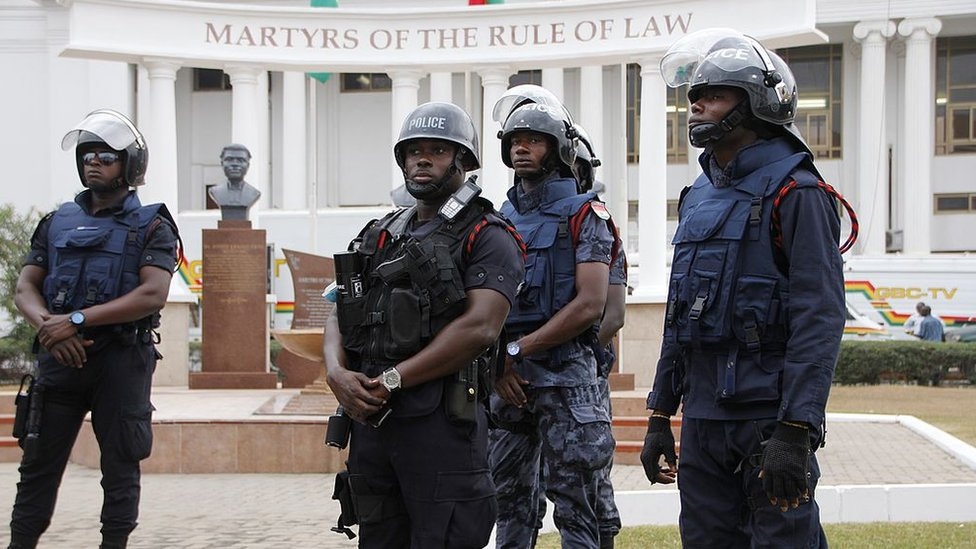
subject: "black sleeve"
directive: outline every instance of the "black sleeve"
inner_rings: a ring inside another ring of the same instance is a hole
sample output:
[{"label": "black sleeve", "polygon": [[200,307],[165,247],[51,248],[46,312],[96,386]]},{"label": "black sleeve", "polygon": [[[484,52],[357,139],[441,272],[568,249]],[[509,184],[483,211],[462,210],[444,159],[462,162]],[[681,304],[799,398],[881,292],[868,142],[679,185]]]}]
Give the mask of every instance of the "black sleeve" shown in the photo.
[{"label": "black sleeve", "polygon": [[522,252],[513,236],[503,227],[494,224],[490,224],[478,233],[468,258],[467,265],[463,274],[465,289],[489,288],[497,291],[507,298],[510,304],[514,304],[516,293],[524,278],[524,261]]},{"label": "black sleeve", "polygon": [[177,263],[177,237],[174,229],[167,220],[159,216],[150,224],[156,226],[149,231],[139,265],[140,269],[145,266],[151,265],[173,273]]},{"label": "black sleeve", "polygon": [[26,255],[23,260],[22,266],[34,265],[48,270],[48,252],[47,248],[49,227],[54,211],[43,217],[39,222],[31,238],[29,251]]}]

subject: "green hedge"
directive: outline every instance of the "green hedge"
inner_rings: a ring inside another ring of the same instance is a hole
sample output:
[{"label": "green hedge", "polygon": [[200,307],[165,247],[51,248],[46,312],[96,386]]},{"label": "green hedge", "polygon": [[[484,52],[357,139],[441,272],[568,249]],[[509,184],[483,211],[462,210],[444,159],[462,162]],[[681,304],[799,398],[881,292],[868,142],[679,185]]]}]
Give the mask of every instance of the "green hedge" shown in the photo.
[{"label": "green hedge", "polygon": [[966,381],[976,384],[976,343],[935,343],[916,341],[843,341],[834,378],[835,383],[848,385],[855,384],[877,384],[885,382],[903,382],[923,384],[938,384],[943,381]]}]

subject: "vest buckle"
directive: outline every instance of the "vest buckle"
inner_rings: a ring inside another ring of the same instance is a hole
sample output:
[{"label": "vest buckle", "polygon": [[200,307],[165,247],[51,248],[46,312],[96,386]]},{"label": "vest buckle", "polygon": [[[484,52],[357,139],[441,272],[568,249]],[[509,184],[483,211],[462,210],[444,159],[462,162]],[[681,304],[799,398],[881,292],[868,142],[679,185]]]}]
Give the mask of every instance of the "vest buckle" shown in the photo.
[{"label": "vest buckle", "polygon": [[699,294],[696,298],[690,310],[689,315],[689,319],[692,320],[697,321],[700,317],[706,303],[709,297],[707,293],[703,294]]}]

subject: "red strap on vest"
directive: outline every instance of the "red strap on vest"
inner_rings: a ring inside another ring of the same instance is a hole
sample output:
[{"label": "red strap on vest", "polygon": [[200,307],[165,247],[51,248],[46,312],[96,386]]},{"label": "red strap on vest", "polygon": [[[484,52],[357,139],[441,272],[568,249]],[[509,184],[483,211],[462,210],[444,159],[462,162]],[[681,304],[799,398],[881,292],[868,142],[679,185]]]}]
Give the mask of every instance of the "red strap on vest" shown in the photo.
[{"label": "red strap on vest", "polygon": [[[475,242],[478,235],[482,229],[490,224],[489,220],[485,218],[480,221],[472,230],[468,235],[467,242],[465,249],[465,259],[469,256],[472,251]],[[524,262],[527,257],[527,248],[519,233],[510,225],[506,224],[505,228],[516,241],[523,258]]]},{"label": "red strap on vest", "polygon": [[[592,211],[592,207],[591,202],[585,202],[577,213],[572,216],[569,221],[569,227],[574,249],[577,247],[583,222],[587,214]],[[621,240],[619,234],[619,230],[616,225],[612,220],[607,220],[607,224],[614,238],[611,251],[611,255],[610,266],[615,262],[620,252]]]},{"label": "red strap on vest", "polygon": [[[830,185],[822,181],[818,181],[818,187],[825,191],[828,195],[836,199],[843,205],[851,220],[851,231],[844,243],[839,247],[840,253],[844,253],[852,247],[858,237],[859,229],[859,223],[855,211],[846,199]],[[789,192],[797,186],[797,182],[793,180],[781,189],[774,200],[771,218],[772,225],[771,230],[772,239],[775,246],[782,251],[782,232],[781,221],[779,213],[779,207],[782,200]]]}]

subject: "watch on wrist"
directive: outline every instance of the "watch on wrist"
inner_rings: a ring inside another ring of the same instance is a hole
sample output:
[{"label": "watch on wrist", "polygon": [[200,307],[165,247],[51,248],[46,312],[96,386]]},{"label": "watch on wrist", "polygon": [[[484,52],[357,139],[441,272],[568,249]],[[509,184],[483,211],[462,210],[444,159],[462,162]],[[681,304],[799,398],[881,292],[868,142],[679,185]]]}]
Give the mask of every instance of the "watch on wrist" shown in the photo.
[{"label": "watch on wrist", "polygon": [[86,318],[82,311],[75,311],[69,314],[69,321],[72,325],[78,329],[82,328],[84,326]]},{"label": "watch on wrist", "polygon": [[507,344],[506,349],[507,354],[513,361],[517,362],[522,359],[522,352],[520,344],[516,341],[512,341]]},{"label": "watch on wrist", "polygon": [[381,384],[391,393],[401,388],[401,376],[398,370],[394,367],[383,372],[380,377]]}]

